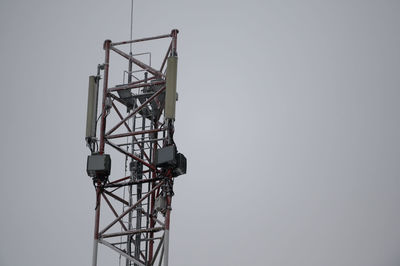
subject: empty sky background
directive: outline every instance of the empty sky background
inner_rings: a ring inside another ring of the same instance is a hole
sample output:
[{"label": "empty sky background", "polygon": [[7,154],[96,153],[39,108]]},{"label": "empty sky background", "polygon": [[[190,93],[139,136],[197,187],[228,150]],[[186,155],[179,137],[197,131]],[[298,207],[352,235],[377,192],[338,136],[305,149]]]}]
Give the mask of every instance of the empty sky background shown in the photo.
[{"label": "empty sky background", "polygon": [[[188,158],[188,174],[176,180],[171,226],[170,266],[224,265],[323,266],[400,266],[400,123],[399,119],[400,79],[400,1],[135,1],[134,38],[169,33],[172,28],[180,29],[178,44],[179,57],[178,84],[179,97],[175,137],[180,149]],[[0,103],[1,139],[0,158],[1,174],[0,197],[0,266],[22,265],[43,266],[91,265],[95,196],[91,182],[85,173],[87,150],[84,141],[88,75],[94,74],[96,66],[104,60],[103,41],[108,38],[117,41],[129,39],[130,1],[81,0],[57,1],[1,0],[0,5],[0,70],[1,92]],[[99,266],[117,265],[117,257],[102,247]]]}]

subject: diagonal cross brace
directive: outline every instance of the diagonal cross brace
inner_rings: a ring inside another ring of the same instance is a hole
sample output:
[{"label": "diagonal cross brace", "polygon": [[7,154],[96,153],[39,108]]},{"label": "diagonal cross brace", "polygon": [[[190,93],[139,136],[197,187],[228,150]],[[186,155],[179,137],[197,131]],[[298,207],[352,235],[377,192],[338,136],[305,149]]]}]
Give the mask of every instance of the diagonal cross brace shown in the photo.
[{"label": "diagonal cross brace", "polygon": [[140,106],[122,120],[115,126],[104,135],[108,136],[109,135],[117,129],[130,118],[140,111],[143,108],[149,103],[162,93],[165,89],[166,88],[165,86],[162,88],[154,94],[148,99]]},{"label": "diagonal cross brace", "polygon": [[131,211],[134,209],[148,197],[156,190],[164,184],[164,181],[162,181],[147,193],[138,201],[130,207],[119,216],[115,219],[99,233],[100,237],[103,234],[109,229],[116,223]]},{"label": "diagonal cross brace", "polygon": [[109,48],[123,57],[131,61],[138,66],[143,69],[149,72],[155,76],[160,77],[165,77],[165,75],[157,70],[148,65],[133,57],[114,47],[111,47]]},{"label": "diagonal cross brace", "polygon": [[139,161],[139,162],[153,170],[156,170],[156,168],[155,166],[148,163],[142,159],[124,150],[115,144],[111,142],[106,139],[106,143],[120,152],[130,157],[135,160]]},{"label": "diagonal cross brace", "polygon": [[138,265],[142,266],[146,266],[145,264],[131,256],[120,249],[116,247],[110,243],[101,239],[97,240],[102,244],[110,248],[126,258],[131,261]]}]

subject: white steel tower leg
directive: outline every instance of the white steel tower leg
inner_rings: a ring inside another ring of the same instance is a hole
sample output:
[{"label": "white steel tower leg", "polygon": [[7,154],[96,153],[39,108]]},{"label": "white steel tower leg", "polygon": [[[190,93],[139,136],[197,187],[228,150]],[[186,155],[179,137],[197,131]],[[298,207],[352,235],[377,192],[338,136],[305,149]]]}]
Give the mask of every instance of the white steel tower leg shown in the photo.
[{"label": "white steel tower leg", "polygon": [[165,266],[168,266],[169,247],[169,230],[165,230],[164,237],[164,252],[163,263],[164,261],[163,265]]},{"label": "white steel tower leg", "polygon": [[93,253],[92,262],[92,266],[97,266],[97,260],[98,246],[98,242],[95,238],[94,240],[93,245]]}]

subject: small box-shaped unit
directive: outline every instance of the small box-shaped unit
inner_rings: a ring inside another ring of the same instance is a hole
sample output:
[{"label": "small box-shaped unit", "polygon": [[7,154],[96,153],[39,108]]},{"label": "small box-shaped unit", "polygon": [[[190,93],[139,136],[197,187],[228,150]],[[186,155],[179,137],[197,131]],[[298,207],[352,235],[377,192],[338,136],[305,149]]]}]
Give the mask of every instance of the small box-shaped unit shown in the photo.
[{"label": "small box-shaped unit", "polygon": [[176,177],[180,175],[186,174],[187,166],[187,160],[185,156],[183,154],[179,153],[176,156],[176,165],[174,169],[173,170],[173,177]]},{"label": "small box-shaped unit", "polygon": [[171,145],[158,149],[156,153],[156,166],[159,167],[169,167],[173,168],[172,173],[172,177],[176,177],[180,175],[186,174],[187,166],[187,161],[186,157],[182,154],[181,153],[177,153],[177,150],[175,145]]},{"label": "small box-shaped unit", "polygon": [[111,160],[110,155],[106,154],[93,154],[88,156],[87,163],[87,174],[91,177],[95,179],[103,180],[107,178],[110,174],[111,170]]},{"label": "small box-shaped unit", "polygon": [[158,149],[156,153],[156,166],[159,167],[163,167],[174,166],[176,163],[176,158],[177,150],[175,145],[172,145],[168,146]]},{"label": "small box-shaped unit", "polygon": [[154,207],[156,211],[158,211],[162,213],[165,213],[167,209],[167,200],[165,196],[164,196],[161,195],[156,198]]},{"label": "small box-shaped unit", "polygon": [[136,161],[131,161],[129,165],[130,165],[130,170],[133,175],[134,179],[135,178],[139,176],[139,178],[142,174],[143,169],[143,165],[140,162]]}]

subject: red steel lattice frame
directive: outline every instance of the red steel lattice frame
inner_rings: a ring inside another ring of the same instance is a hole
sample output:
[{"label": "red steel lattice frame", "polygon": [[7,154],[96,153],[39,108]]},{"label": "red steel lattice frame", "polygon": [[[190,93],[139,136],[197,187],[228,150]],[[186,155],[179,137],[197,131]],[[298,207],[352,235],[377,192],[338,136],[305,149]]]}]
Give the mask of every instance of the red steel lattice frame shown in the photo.
[{"label": "red steel lattice frame", "polygon": [[[159,96],[165,93],[166,77],[163,73],[168,57],[177,55],[177,38],[178,30],[174,29],[168,34],[152,37],[114,43],[109,40],[104,41],[105,58],[103,74],[103,84],[100,125],[99,153],[104,155],[106,144],[123,155],[141,164],[143,168],[142,174],[147,174],[147,178],[136,180],[132,180],[132,175],[105,182],[97,180],[95,184],[96,188],[96,204],[94,234],[93,257],[92,265],[97,266],[98,244],[101,243],[115,251],[121,256],[126,258],[126,265],[153,265],[157,260],[160,264],[168,265],[168,241],[173,181],[171,169],[163,169],[156,167],[154,160],[157,147],[167,145],[172,139],[174,130],[172,121],[162,121],[162,114],[152,121],[152,128],[150,129],[136,131],[135,127],[130,127],[127,122],[134,117],[139,116],[141,111],[152,103],[157,101]],[[158,70],[117,48],[117,46],[155,40],[169,38],[172,40]],[[109,87],[108,83],[110,67],[110,51],[128,60],[130,70],[133,64],[153,76],[141,80],[114,87]],[[123,90],[141,89],[154,85],[162,86],[159,90],[155,92],[139,105],[134,108],[124,118],[115,102],[124,104],[124,100],[114,93]],[[146,241],[146,248],[145,252],[140,251],[140,256],[134,256],[128,247],[123,249],[107,240],[124,236],[132,237],[142,233],[145,237],[141,241]],[[148,191],[135,202],[129,202],[117,194],[116,190],[122,187],[143,185],[148,183]],[[128,228],[124,219],[135,211],[145,201],[149,203],[148,212],[143,209],[138,211],[149,221],[145,228],[135,229]],[[157,196],[166,192],[167,207],[161,221],[155,215],[155,203]],[[114,142],[127,137],[131,137],[133,142],[140,148],[142,156],[123,149],[120,145]],[[104,227],[100,229],[102,199],[111,211],[115,218]],[[110,111],[115,112],[120,119],[116,124],[107,126],[107,117]],[[148,139],[147,143],[150,145],[150,153],[144,151],[145,142],[140,143],[136,136]],[[125,211],[118,213],[112,202],[124,205]],[[117,224],[121,225],[121,230],[116,232],[108,232]],[[112,106],[107,106],[108,100],[112,98]],[[125,132],[121,133],[114,132],[125,128]],[[157,138],[159,133],[163,134],[161,138]],[[154,246],[157,240],[159,245]]]}]

